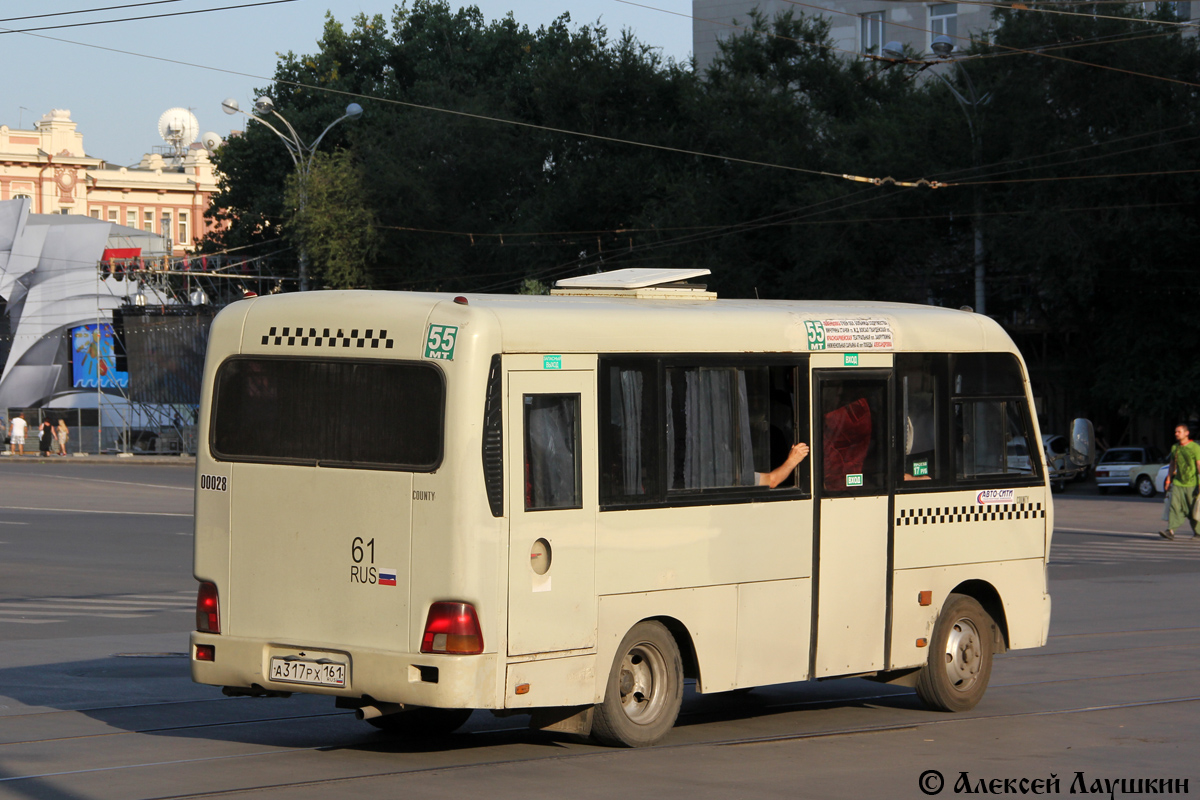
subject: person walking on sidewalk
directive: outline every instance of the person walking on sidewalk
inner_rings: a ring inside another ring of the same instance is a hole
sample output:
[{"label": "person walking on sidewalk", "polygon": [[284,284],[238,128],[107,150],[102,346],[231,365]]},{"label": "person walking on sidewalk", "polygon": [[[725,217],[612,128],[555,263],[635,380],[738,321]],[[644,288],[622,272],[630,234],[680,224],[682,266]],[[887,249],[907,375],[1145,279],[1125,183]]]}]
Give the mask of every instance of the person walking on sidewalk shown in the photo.
[{"label": "person walking on sidewalk", "polygon": [[29,424],[23,418],[23,413],[18,413],[12,418],[10,432],[12,450],[23,457],[24,453],[25,436]]},{"label": "person walking on sidewalk", "polygon": [[1169,506],[1165,515],[1168,527],[1158,533],[1165,539],[1173,540],[1175,531],[1186,519],[1192,527],[1194,541],[1200,541],[1200,531],[1198,527],[1196,496],[1200,471],[1200,445],[1191,439],[1190,430],[1188,423],[1181,423],[1175,427],[1176,444],[1172,447],[1169,458],[1169,467],[1164,487],[1169,494]]},{"label": "person walking on sidewalk", "polygon": [[44,458],[48,456],[54,444],[55,429],[53,424],[48,419],[44,419],[39,428],[39,442],[40,456]]}]

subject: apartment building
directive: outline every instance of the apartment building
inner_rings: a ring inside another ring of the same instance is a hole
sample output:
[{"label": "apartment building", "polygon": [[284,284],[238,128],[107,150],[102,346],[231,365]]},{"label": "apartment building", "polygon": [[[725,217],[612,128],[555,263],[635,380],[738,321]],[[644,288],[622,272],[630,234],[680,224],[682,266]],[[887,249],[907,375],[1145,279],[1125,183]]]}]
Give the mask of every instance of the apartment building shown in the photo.
[{"label": "apartment building", "polygon": [[[968,46],[971,34],[977,35],[991,27],[994,4],[941,2],[905,2],[898,0],[804,0],[693,0],[693,48],[698,70],[701,74],[710,66],[718,51],[718,40],[739,33],[748,20],[750,11],[757,9],[769,18],[789,10],[794,14],[823,15],[830,21],[832,45],[845,55],[880,54],[885,43],[896,41],[908,46],[916,53],[930,53],[932,38],[946,34],[960,47]],[[1164,5],[1179,20],[1193,20],[1200,9],[1200,2],[1170,2],[1166,3],[1144,3],[1149,13]]]}]

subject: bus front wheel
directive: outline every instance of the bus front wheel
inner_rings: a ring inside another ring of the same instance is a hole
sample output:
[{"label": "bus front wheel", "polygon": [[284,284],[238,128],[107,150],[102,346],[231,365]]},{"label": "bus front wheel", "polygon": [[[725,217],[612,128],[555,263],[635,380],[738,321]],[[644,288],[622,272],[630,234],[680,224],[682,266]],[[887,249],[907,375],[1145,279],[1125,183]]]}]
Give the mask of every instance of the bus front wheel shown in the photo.
[{"label": "bus front wheel", "polygon": [[990,679],[993,650],[992,643],[993,623],[991,618],[975,599],[962,594],[950,594],[937,620],[929,647],[928,661],[919,674],[916,687],[917,694],[926,705],[935,710],[956,712],[970,710],[982,699]]},{"label": "bus front wheel", "polygon": [[631,747],[650,746],[661,740],[674,726],[681,706],[683,685],[682,660],[678,646],[668,629],[658,621],[644,621],[634,626],[621,642],[608,679],[604,701],[595,707],[591,735],[601,744]]}]

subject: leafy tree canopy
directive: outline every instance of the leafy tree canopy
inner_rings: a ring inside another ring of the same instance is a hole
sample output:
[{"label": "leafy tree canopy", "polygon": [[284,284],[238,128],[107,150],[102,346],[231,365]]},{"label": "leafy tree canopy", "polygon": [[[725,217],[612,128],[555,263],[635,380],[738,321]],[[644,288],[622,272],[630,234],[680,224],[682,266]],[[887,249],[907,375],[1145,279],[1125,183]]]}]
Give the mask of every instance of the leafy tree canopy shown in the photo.
[{"label": "leafy tree canopy", "polygon": [[[725,40],[712,67],[702,76],[624,32],[613,37],[601,24],[575,25],[567,15],[533,31],[510,17],[488,22],[476,7],[454,9],[440,0],[414,0],[385,17],[356,17],[348,27],[329,16],[316,54],[282,56],[267,95],[309,143],[354,100],[366,113],[329,130],[313,163],[310,186],[288,185],[294,166],[274,134],[255,122],[216,156],[223,179],[213,214],[229,225],[209,243],[214,248],[270,243],[309,253],[311,273],[321,286],[461,291],[540,291],[561,276],[626,266],[699,266],[713,270],[712,285],[725,296],[899,300],[957,306],[974,303],[973,258],[976,221],[984,244],[988,313],[1009,328],[1042,376],[1055,412],[1182,414],[1193,410],[1200,365],[1168,355],[1199,338],[1191,255],[1196,245],[1198,42],[1162,20],[1140,18],[1140,6],[1104,6],[1106,18],[1000,9],[993,38],[975,43],[962,65],[933,67],[943,78],[874,60],[850,60],[831,46],[828,22],[801,14],[751,15],[744,33]],[[949,182],[939,190],[847,181],[842,175]],[[963,69],[987,103],[962,108],[944,82],[968,96]],[[967,118],[980,136],[973,149]]]}]

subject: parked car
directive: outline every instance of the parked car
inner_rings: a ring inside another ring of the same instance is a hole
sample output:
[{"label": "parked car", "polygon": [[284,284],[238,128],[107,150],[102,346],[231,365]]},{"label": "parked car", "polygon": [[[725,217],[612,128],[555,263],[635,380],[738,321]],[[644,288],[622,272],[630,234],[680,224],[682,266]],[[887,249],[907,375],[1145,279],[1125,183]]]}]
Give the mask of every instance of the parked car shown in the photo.
[{"label": "parked car", "polygon": [[1157,491],[1162,491],[1161,483],[1155,486],[1155,477],[1164,460],[1161,453],[1155,447],[1113,447],[1104,453],[1096,465],[1094,473],[1099,492],[1104,495],[1111,488],[1133,489],[1145,497],[1153,497]]},{"label": "parked car", "polygon": [[[1067,457],[1069,450],[1069,440],[1063,435],[1045,434],[1041,436],[1045,461],[1049,472],[1051,489],[1056,492],[1063,491],[1067,482],[1078,478],[1087,468],[1073,465]],[[1032,471],[1029,452],[1024,437],[1015,437],[1009,441],[1007,449],[1007,462],[1010,469],[1021,471]]]},{"label": "parked car", "polygon": [[1158,493],[1165,492],[1165,481],[1169,468],[1169,463],[1158,466],[1152,464],[1137,468],[1130,477],[1130,484],[1137,493],[1144,497],[1152,498]]}]

